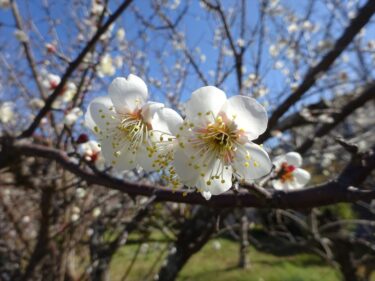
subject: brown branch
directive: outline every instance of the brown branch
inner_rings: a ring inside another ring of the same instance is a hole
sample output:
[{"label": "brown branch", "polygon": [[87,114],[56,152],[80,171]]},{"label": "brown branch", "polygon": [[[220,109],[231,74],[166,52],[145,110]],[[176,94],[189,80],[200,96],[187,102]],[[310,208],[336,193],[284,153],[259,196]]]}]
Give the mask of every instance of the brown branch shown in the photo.
[{"label": "brown branch", "polygon": [[280,131],[283,132],[288,130],[294,128],[311,124],[321,122],[318,117],[323,113],[330,113],[333,109],[330,108],[326,101],[322,100],[317,103],[311,104],[304,108],[292,114],[287,116],[278,122],[277,126],[273,129],[276,131]]},{"label": "brown branch", "polygon": [[[209,8],[217,12],[222,23],[225,32],[226,38],[227,38],[235,60],[235,66],[237,82],[238,89],[241,94],[242,88],[242,71],[243,59],[244,49],[242,48],[238,51],[235,45],[235,44],[231,30],[224,12],[222,7],[219,1],[216,1],[216,5],[213,4],[207,1],[204,1],[205,5]],[[242,7],[242,13],[244,13],[244,7]]]},{"label": "brown branch", "polygon": [[50,96],[46,100],[44,107],[38,113],[31,124],[20,136],[20,138],[24,138],[29,137],[32,135],[39,125],[44,116],[50,111],[52,105],[55,100],[59,95],[63,89],[67,81],[72,74],[80,64],[89,51],[93,48],[96,43],[100,38],[107,30],[110,26],[126,9],[132,2],[134,0],[125,0],[117,9],[97,31],[93,37],[79,54],[74,61],[70,63],[68,67],[59,84]]},{"label": "brown branch", "polygon": [[375,83],[373,83],[368,86],[365,89],[360,95],[348,103],[343,107],[339,113],[332,115],[334,121],[331,123],[327,123],[321,126],[315,133],[313,137],[309,138],[296,149],[299,153],[304,153],[313,145],[315,140],[327,134],[334,128],[357,109],[363,106],[367,102],[375,98]]},{"label": "brown branch", "polygon": [[352,41],[354,38],[360,31],[370,20],[375,11],[375,0],[368,0],[366,4],[358,11],[358,15],[351,22],[340,37],[336,42],[332,50],[327,53],[319,63],[308,71],[299,87],[283,102],[278,107],[273,113],[269,120],[268,127],[266,131],[258,138],[257,142],[261,143],[270,137],[271,130],[273,130],[281,116],[288,111],[291,106],[300,100],[301,97],[313,86],[320,75],[329,69],[329,68],[341,54]]},{"label": "brown branch", "polygon": [[[183,190],[173,191],[166,187],[160,187],[153,185],[145,184],[141,182],[135,183],[110,177],[109,175],[102,173],[93,173],[83,169],[71,161],[65,152],[55,149],[39,145],[20,143],[8,143],[6,148],[3,144],[3,153],[7,152],[16,155],[21,155],[35,157],[39,157],[56,161],[64,168],[84,180],[90,184],[100,185],[126,193],[133,196],[141,195],[150,197],[155,195],[156,201],[167,201],[183,203],[204,205],[218,208],[249,207],[291,209],[295,209],[308,208],[332,204],[340,202],[355,202],[361,200],[367,201],[375,198],[375,190],[360,190],[351,186],[357,186],[362,183],[375,167],[375,147],[364,154],[357,155],[348,165],[337,179],[329,182],[306,189],[288,192],[273,192],[271,197],[267,198],[256,196],[248,192],[242,192],[234,193],[230,192],[213,197],[207,202],[198,192],[192,192],[185,194]],[[357,160],[360,156],[361,161]]]}]

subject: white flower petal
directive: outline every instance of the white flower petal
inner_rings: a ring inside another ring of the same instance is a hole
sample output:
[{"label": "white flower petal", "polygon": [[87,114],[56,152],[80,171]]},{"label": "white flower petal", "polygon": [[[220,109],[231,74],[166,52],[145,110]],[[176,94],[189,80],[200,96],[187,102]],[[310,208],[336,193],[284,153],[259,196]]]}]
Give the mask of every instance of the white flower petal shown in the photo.
[{"label": "white flower petal", "polygon": [[203,197],[207,200],[211,200],[210,199],[212,196],[212,194],[208,191],[202,191],[201,193]]},{"label": "white flower petal", "polygon": [[94,140],[90,140],[86,142],[79,145],[78,148],[78,152],[83,155],[91,155],[95,153],[97,153],[101,151],[101,149],[98,142]]},{"label": "white flower petal", "polygon": [[118,113],[132,113],[141,107],[146,101],[148,96],[148,92],[147,87],[143,80],[137,76],[130,74],[127,79],[123,77],[119,77],[113,80],[109,87],[109,95]]},{"label": "white flower petal", "polygon": [[189,166],[190,159],[188,157],[182,149],[176,149],[174,156],[173,165],[179,178],[181,182],[187,186],[191,187],[195,187],[197,181],[200,173],[191,166]]},{"label": "white flower petal", "polygon": [[137,150],[136,156],[136,160],[137,164],[143,168],[146,172],[150,172],[156,169],[153,166],[153,161],[156,160],[156,154],[155,157],[149,157],[149,154],[144,145]]},{"label": "white flower petal", "polygon": [[221,90],[213,86],[206,86],[199,89],[193,92],[190,99],[186,104],[186,116],[190,121],[195,122],[201,122],[205,123],[213,121],[213,116],[216,117],[224,104],[226,100],[226,94]]},{"label": "white flower petal", "polygon": [[254,99],[249,97],[241,96],[233,96],[227,100],[223,107],[222,112],[224,112],[227,118],[234,121],[237,125],[239,129],[243,129],[250,140],[255,139],[266,130],[268,121],[267,113],[264,107],[260,104]]},{"label": "white flower petal", "polygon": [[125,150],[122,150],[120,155],[119,157],[115,159],[115,164],[112,164],[114,168],[117,172],[121,172],[123,171],[130,170],[134,169],[137,165],[134,154],[128,152],[127,149],[123,149]]},{"label": "white flower petal", "polygon": [[115,163],[118,159],[119,158],[115,157],[115,152],[116,152],[113,148],[111,141],[108,139],[106,139],[101,141],[101,149],[103,156],[105,160],[108,165],[114,165]]},{"label": "white flower petal", "polygon": [[302,164],[302,158],[300,154],[296,152],[290,152],[286,154],[285,157],[286,162],[290,165],[292,165],[296,167],[300,167]]},{"label": "white flower petal", "polygon": [[183,124],[183,120],[182,118],[177,112],[170,108],[162,108],[156,112],[153,118],[151,123],[152,127],[152,129],[166,134],[176,136],[178,133],[179,129],[182,125]]},{"label": "white flower petal", "polygon": [[85,125],[93,131],[98,134],[99,130],[105,131],[110,124],[116,124],[119,122],[116,117],[116,113],[110,110],[113,105],[111,99],[108,97],[98,97],[93,100],[89,105],[87,111],[85,115]]},{"label": "white flower petal", "polygon": [[120,172],[126,170],[130,170],[136,167],[137,164],[135,160],[135,154],[131,153],[129,149],[130,144],[126,142],[123,143],[120,151],[114,149],[112,145],[112,143],[110,139],[106,139],[101,142],[102,153],[105,160],[108,165],[113,166],[116,171]]},{"label": "white flower petal", "polygon": [[311,177],[310,173],[307,171],[303,169],[298,168],[293,171],[294,181],[295,184],[297,188],[301,188],[305,186],[309,181]]},{"label": "white flower petal", "polygon": [[290,190],[290,188],[289,184],[281,182],[280,180],[273,180],[272,182],[273,188],[277,190],[286,191]]},{"label": "white flower petal", "polygon": [[236,172],[242,179],[246,180],[251,180],[258,179],[270,173],[272,168],[272,164],[266,151],[259,146],[253,143],[247,143],[243,146],[239,146],[235,154],[233,166]]},{"label": "white flower petal", "polygon": [[280,165],[281,166],[282,163],[287,162],[285,156],[286,155],[280,155],[278,156],[273,159],[273,163],[276,167],[277,169]]},{"label": "white flower petal", "polygon": [[142,108],[141,114],[143,119],[147,124],[151,124],[152,120],[153,117],[158,110],[164,107],[164,105],[163,103],[153,102],[147,102]]},{"label": "white flower petal", "polygon": [[14,117],[14,112],[15,104],[12,102],[4,102],[4,103],[0,105],[0,122],[3,123],[7,123],[11,121]]},{"label": "white flower petal", "polygon": [[225,192],[231,188],[232,184],[232,177],[233,171],[231,166],[226,166],[219,160],[217,159],[213,161],[208,166],[206,173],[204,177],[200,176],[197,182],[197,188],[206,191],[210,192],[212,195],[216,195],[221,194]]}]

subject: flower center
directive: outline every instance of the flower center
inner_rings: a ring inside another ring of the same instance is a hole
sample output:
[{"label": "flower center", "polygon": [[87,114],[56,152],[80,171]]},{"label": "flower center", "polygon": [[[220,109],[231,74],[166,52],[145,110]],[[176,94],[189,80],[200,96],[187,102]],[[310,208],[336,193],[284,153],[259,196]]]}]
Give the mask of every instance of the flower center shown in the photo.
[{"label": "flower center", "polygon": [[148,135],[149,131],[152,129],[151,125],[146,123],[142,118],[141,111],[137,111],[137,112],[129,114],[124,114],[120,124],[118,128],[123,132],[125,137],[130,143],[130,148],[136,150],[138,149],[140,144],[145,143],[149,140]]},{"label": "flower center", "polygon": [[206,153],[210,153],[216,157],[221,159],[227,164],[231,163],[233,159],[237,144],[241,134],[241,130],[237,130],[236,126],[233,122],[229,123],[224,122],[222,117],[218,116],[215,120],[215,122],[211,123],[205,128],[196,130],[195,133],[196,138],[190,140],[194,148],[200,150],[202,155]]},{"label": "flower center", "polygon": [[280,169],[277,172],[277,178],[279,178],[280,179],[282,183],[293,181],[294,179],[293,171],[297,168],[296,167],[292,165],[288,165],[288,163],[284,162],[281,165]]}]

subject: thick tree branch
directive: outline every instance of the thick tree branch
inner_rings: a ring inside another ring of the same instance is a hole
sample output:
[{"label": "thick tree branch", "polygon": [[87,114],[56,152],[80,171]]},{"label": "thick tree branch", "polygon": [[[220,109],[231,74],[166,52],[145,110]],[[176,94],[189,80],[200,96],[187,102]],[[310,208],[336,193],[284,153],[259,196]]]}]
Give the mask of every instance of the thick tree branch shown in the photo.
[{"label": "thick tree branch", "polygon": [[363,190],[352,187],[360,185],[365,179],[375,168],[375,147],[366,153],[358,155],[352,160],[337,179],[329,182],[306,189],[288,192],[273,192],[270,196],[264,197],[257,196],[251,193],[242,191],[235,193],[230,192],[220,195],[212,197],[208,202],[197,192],[191,192],[184,196],[184,191],[173,191],[166,187],[160,187],[140,182],[136,183],[113,178],[106,174],[102,173],[93,173],[83,169],[71,161],[65,152],[44,146],[19,142],[14,144],[10,142],[3,148],[3,152],[11,153],[14,155],[21,155],[35,157],[39,157],[56,161],[64,168],[89,183],[104,186],[113,189],[135,196],[140,195],[149,197],[154,196],[156,201],[167,201],[203,205],[220,208],[247,207],[294,209],[308,208],[332,204],[340,202],[355,202],[361,200],[367,201],[375,198],[375,190]]}]

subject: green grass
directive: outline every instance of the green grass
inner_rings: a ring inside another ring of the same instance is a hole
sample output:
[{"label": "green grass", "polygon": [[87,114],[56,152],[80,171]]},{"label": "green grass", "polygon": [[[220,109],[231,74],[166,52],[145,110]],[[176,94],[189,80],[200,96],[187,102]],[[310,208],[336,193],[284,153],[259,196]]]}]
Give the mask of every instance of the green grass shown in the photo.
[{"label": "green grass", "polygon": [[[215,250],[212,241],[207,244],[200,252],[193,256],[180,273],[178,280],[183,281],[201,281],[205,280],[226,281],[281,281],[338,281],[341,279],[339,274],[332,268],[327,266],[315,256],[307,254],[283,257],[277,257],[272,255],[259,252],[252,248],[250,250],[251,269],[245,270],[241,270],[236,267],[238,256],[238,244],[224,239],[219,239],[221,246],[221,250]],[[160,257],[165,245],[150,244],[148,251],[141,253],[130,274],[126,280],[150,280],[160,267],[164,259]],[[132,258],[137,248],[137,245],[130,245],[121,249],[114,259],[111,265],[111,280],[120,280],[129,265]],[[165,253],[161,255],[165,258]],[[155,265],[151,271],[152,265]]]}]

